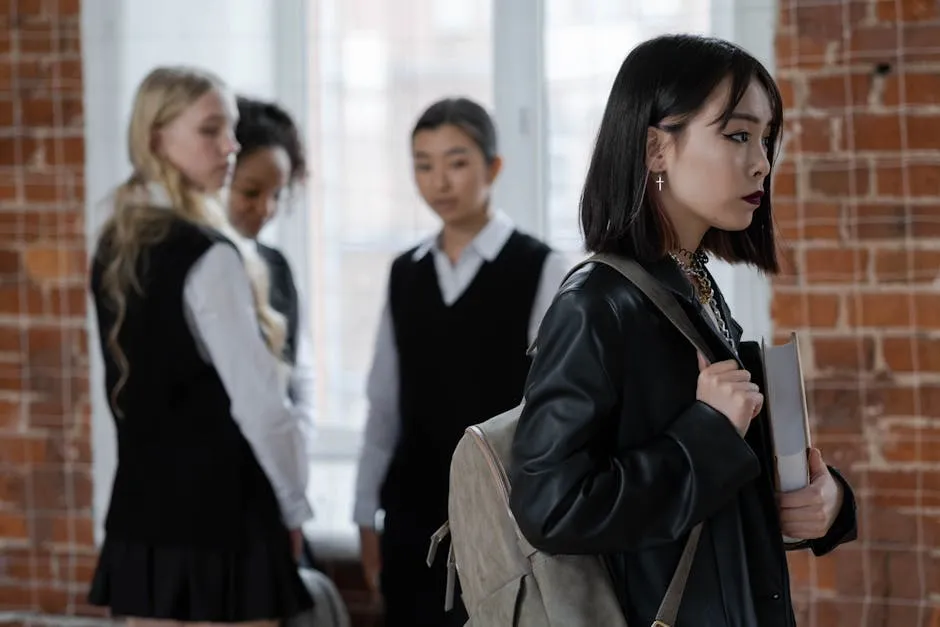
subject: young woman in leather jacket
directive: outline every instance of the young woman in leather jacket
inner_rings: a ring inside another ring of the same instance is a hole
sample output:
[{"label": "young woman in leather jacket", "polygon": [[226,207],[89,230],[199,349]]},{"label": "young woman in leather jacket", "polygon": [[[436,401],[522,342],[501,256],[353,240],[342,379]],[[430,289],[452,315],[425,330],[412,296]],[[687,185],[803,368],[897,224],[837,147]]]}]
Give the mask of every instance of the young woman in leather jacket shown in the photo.
[{"label": "young woman in leather jacket", "polygon": [[[685,35],[660,37],[639,45],[625,60],[611,90],[584,187],[580,211],[587,251],[613,253],[635,259],[672,293],[711,347],[717,362],[709,364],[635,287],[609,267],[589,263],[564,282],[542,323],[525,392],[526,404],[514,438],[511,507],[520,529],[535,548],[555,554],[599,554],[605,558],[628,625],[651,625],[691,529],[706,520],[677,620],[679,626],[712,627],[795,626],[784,550],[806,547],[819,556],[856,537],[855,499],[847,482],[813,450],[809,453],[811,483],[802,490],[781,495],[775,491],[773,458],[760,387],[737,361],[742,332],[705,265],[707,254],[772,273],[778,270],[770,196],[772,168],[782,122],[782,100],[772,77],[758,61],[737,46],[715,39]],[[783,535],[804,541],[785,547]]]}]

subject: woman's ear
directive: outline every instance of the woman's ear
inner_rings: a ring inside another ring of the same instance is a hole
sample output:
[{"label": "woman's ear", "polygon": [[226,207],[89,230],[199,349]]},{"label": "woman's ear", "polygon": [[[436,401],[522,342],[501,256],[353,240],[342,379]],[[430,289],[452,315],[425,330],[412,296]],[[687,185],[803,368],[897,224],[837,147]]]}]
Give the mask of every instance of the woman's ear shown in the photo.
[{"label": "woman's ear", "polygon": [[493,184],[500,172],[503,166],[503,162],[501,157],[497,156],[487,165],[488,173],[488,183]]},{"label": "woman's ear", "polygon": [[665,170],[665,151],[668,138],[668,133],[658,128],[652,126],[648,128],[646,150],[646,166],[649,171],[654,172],[661,172]]}]

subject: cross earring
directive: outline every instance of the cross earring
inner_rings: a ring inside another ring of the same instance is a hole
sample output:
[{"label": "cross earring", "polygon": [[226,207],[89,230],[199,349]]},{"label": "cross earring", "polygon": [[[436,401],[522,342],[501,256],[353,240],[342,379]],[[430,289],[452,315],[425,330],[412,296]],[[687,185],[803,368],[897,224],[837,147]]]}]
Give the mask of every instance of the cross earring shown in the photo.
[{"label": "cross earring", "polygon": [[662,179],[662,174],[658,174],[658,177],[655,182],[656,182],[659,191],[662,191],[662,186],[664,182],[663,177]]}]

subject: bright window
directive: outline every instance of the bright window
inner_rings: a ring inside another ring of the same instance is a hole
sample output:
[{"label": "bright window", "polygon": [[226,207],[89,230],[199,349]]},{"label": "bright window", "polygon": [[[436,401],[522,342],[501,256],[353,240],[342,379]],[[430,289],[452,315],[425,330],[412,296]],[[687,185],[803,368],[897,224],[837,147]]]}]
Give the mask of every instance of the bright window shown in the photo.
[{"label": "bright window", "polygon": [[434,228],[437,222],[418,196],[412,179],[409,137],[414,123],[427,104],[446,96],[469,96],[491,109],[493,105],[490,0],[462,0],[456,3],[437,0],[309,0],[308,5],[308,36],[307,137],[313,175],[308,185],[309,279],[307,292],[316,348],[318,414],[324,455],[315,462],[311,494],[318,517],[314,524],[318,534],[342,534],[351,516],[355,448],[367,414],[364,392],[378,319],[386,293],[387,274],[392,259]]},{"label": "bright window", "polygon": [[576,0],[544,0],[544,68],[547,105],[546,146],[548,162],[546,208],[547,239],[553,246],[571,253],[581,252],[581,242],[577,208],[595,137],[612,83],[627,53],[638,43],[655,35],[671,32],[689,32],[706,33],[709,29],[709,2],[702,0],[598,0],[591,2]]},{"label": "bright window", "polygon": [[[361,430],[365,419],[363,392],[390,260],[435,226],[434,217],[419,199],[411,176],[409,133],[421,110],[437,98],[465,94],[492,108],[491,50],[489,20],[490,0],[463,0],[459,11],[447,9],[441,1],[409,0],[389,3],[378,0],[310,0],[309,5],[309,104],[307,125],[313,175],[308,188],[311,278],[310,303],[316,323],[315,342],[318,349],[319,417],[322,428]],[[422,19],[428,12],[436,19]]]}]

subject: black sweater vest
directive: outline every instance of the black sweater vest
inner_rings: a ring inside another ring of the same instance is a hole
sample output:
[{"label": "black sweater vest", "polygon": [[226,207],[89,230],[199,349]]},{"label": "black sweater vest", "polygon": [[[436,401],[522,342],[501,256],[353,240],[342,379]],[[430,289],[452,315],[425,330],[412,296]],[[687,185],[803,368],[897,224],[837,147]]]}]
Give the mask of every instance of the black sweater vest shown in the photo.
[{"label": "black sweater vest", "polygon": [[289,263],[280,251],[259,242],[257,248],[259,255],[265,262],[269,271],[269,300],[271,307],[285,317],[286,327],[286,338],[284,350],[284,357],[287,362],[292,364],[296,362],[299,309],[299,301],[298,294]]},{"label": "black sweater vest", "polygon": [[527,355],[529,322],[545,259],[550,249],[539,241],[515,230],[495,260],[483,263],[471,284],[455,303],[448,307],[442,299],[432,254],[415,261],[412,250],[394,260],[390,280],[390,305],[399,360],[401,433],[382,492],[382,505],[389,517],[405,511],[432,526],[445,521],[450,459],[463,430],[511,408],[520,402],[531,359]]},{"label": "black sweater vest", "polygon": [[[238,548],[251,533],[280,524],[280,512],[271,486],[230,412],[230,400],[213,365],[203,360],[186,320],[184,294],[186,279],[192,267],[215,243],[226,240],[216,233],[181,220],[174,220],[166,239],[142,250],[138,271],[144,295],[130,291],[118,341],[130,365],[128,379],[117,399],[123,417],[116,418],[118,463],[106,523],[107,534],[124,540],[159,545]],[[102,291],[102,274],[109,257],[106,243],[100,246],[91,267],[91,291],[96,305],[108,400],[121,372],[106,342],[116,318]]]}]

